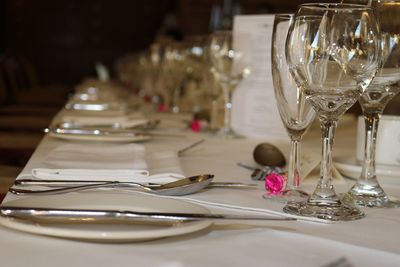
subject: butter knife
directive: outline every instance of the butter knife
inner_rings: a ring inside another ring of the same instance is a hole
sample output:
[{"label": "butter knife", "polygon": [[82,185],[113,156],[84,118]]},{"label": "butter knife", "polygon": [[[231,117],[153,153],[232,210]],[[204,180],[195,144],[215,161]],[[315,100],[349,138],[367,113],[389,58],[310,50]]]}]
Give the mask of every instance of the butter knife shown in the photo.
[{"label": "butter knife", "polygon": [[235,220],[258,221],[296,221],[296,218],[286,217],[262,216],[249,216],[229,214],[213,214],[191,213],[148,212],[107,210],[77,209],[64,209],[48,208],[26,207],[0,206],[0,217],[20,219],[38,222],[55,223],[140,223],[144,224],[151,223],[165,223],[172,224],[184,222],[207,220]]}]

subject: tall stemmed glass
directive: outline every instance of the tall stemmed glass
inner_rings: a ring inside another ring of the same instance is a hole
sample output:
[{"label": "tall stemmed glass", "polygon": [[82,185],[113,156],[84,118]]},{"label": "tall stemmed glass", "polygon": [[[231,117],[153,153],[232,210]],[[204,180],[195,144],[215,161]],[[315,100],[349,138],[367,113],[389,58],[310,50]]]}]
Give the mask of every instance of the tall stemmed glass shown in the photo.
[{"label": "tall stemmed glass", "polygon": [[190,107],[188,110],[195,113],[201,111],[204,107],[203,98],[204,100],[205,90],[203,90],[203,85],[204,73],[208,71],[206,63],[206,54],[205,50],[207,43],[207,36],[199,35],[191,36],[185,39],[186,47],[186,56],[187,60],[186,65],[186,83],[190,82],[194,83],[195,87],[192,91],[189,97],[191,98],[189,102]]},{"label": "tall stemmed glass", "polygon": [[361,94],[370,83],[376,73],[380,60],[379,30],[373,12],[369,7],[359,5],[341,4],[305,4],[300,6],[296,14],[294,22],[290,28],[286,44],[287,60],[292,74],[297,84],[301,88],[315,110],[320,120],[322,136],[322,158],[320,172],[320,179],[315,190],[306,202],[290,203],[283,208],[285,212],[293,214],[335,221],[340,220],[352,220],[361,218],[365,215],[358,208],[344,205],[335,192],[332,182],[332,148],[337,121],[359,98]]},{"label": "tall stemmed glass", "polygon": [[186,57],[184,44],[180,42],[174,41],[170,43],[165,47],[163,62],[163,72],[167,86],[169,89],[169,96],[170,98],[167,102],[169,103],[171,111],[174,113],[178,113],[181,111],[180,104],[180,100],[182,93],[183,82],[185,77],[186,71],[186,67],[185,63]]},{"label": "tall stemmed glass", "polygon": [[249,66],[246,58],[243,52],[234,47],[234,41],[231,31],[217,31],[211,35],[210,48],[209,52],[210,54],[210,59],[212,67],[212,71],[215,77],[220,84],[224,95],[225,104],[224,125],[222,129],[220,130],[219,135],[225,138],[235,138],[239,137],[232,128],[231,123],[232,97],[234,90],[244,77],[248,75],[250,72]]},{"label": "tall stemmed glass", "polygon": [[400,23],[398,19],[400,15],[400,0],[378,0],[370,3],[374,11],[380,26],[382,50],[382,58],[381,67],[374,79],[362,95],[359,101],[361,105],[363,112],[365,124],[365,143],[364,158],[362,166],[362,171],[359,179],[356,183],[343,198],[344,201],[354,204],[371,207],[396,207],[400,206],[400,202],[391,200],[390,199],[379,184],[376,174],[375,158],[376,142],[379,120],[382,113],[387,104],[400,90]]},{"label": "tall stemmed glass", "polygon": [[276,14],[274,20],[271,55],[272,61],[272,73],[274,85],[274,91],[278,109],[283,123],[287,131],[291,141],[290,155],[287,175],[288,179],[286,189],[279,194],[264,194],[264,198],[272,199],[284,202],[306,200],[309,195],[298,188],[300,184],[301,139],[315,118],[315,112],[311,106],[307,101],[303,91],[297,86],[290,73],[286,61],[286,54],[285,49],[286,39],[290,24],[293,20],[294,14]]}]

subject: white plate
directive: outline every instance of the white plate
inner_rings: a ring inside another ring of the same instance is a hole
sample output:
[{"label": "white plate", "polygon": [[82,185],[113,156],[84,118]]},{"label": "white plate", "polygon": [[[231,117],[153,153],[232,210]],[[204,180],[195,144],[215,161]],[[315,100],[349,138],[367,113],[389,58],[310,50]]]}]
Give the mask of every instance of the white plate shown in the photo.
[{"label": "white plate", "polygon": [[[334,164],[341,173],[345,176],[351,178],[358,179],[361,173],[361,165],[357,161],[355,157],[349,157],[338,157],[334,158]],[[384,165],[376,165],[376,172],[379,182],[383,184],[395,184],[400,185],[400,166]]]},{"label": "white plate", "polygon": [[49,136],[65,140],[80,141],[85,141],[118,142],[141,142],[146,141],[151,139],[151,135],[140,134],[136,134],[116,133],[104,135],[84,134],[59,133],[51,132],[50,131]]},{"label": "white plate", "polygon": [[[101,242],[135,242],[155,239],[185,234],[201,230],[208,227],[213,223],[210,220],[187,222],[174,225],[140,225],[132,224],[128,225],[118,224],[47,224],[9,218],[4,217],[0,217],[0,225],[1,225],[17,230],[42,235],[81,240]],[[148,212],[171,212],[210,213],[208,209],[198,205],[180,200],[168,198],[163,198],[142,194],[134,193],[90,192],[85,193],[31,197],[7,202],[2,204],[8,206],[72,209],[91,209],[126,210]]]}]

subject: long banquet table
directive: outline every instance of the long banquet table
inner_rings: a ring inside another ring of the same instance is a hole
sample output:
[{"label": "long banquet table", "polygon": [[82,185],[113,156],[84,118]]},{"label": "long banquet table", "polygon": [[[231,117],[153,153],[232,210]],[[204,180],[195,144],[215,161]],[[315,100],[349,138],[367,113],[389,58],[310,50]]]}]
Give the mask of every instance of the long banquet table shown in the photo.
[{"label": "long banquet table", "polygon": [[[191,266],[323,266],[344,257],[353,266],[400,266],[400,209],[363,209],[367,216],[361,220],[328,224],[301,220],[297,221],[252,223],[244,221],[218,222],[203,230],[189,234],[142,242],[112,243],[101,243],[64,239],[22,232],[0,227],[0,266],[163,266],[168,267]],[[206,133],[194,133],[184,128],[182,117],[160,114],[162,122],[159,129],[167,132],[184,134],[184,138],[158,137],[144,143],[147,149],[154,150],[161,148],[179,149],[202,138],[207,139],[204,143],[180,157],[180,163],[186,176],[204,173],[214,173],[216,181],[244,182],[251,183],[250,171],[237,166],[236,162],[252,163],[252,151],[256,144],[271,140],[249,139],[230,140],[224,141],[211,137]],[[212,205],[207,206],[212,212],[260,215],[267,214],[269,210],[280,211],[284,204],[267,202],[262,196],[265,191],[261,181],[258,188],[242,190],[234,189],[210,189],[188,197],[204,201],[217,202],[235,206],[231,208]],[[21,174],[29,174],[33,168],[41,167],[48,152],[69,142],[45,136]],[[335,155],[354,152],[355,140],[355,120],[339,127],[334,149]],[[315,129],[307,135],[304,146],[319,151],[319,131]],[[337,192],[345,192],[354,181],[347,180],[334,182]],[[400,197],[400,182],[384,186],[390,195]],[[316,181],[315,177],[305,180],[304,189],[311,193]],[[8,193],[2,204],[22,198]],[[240,210],[238,206],[250,208]]]}]

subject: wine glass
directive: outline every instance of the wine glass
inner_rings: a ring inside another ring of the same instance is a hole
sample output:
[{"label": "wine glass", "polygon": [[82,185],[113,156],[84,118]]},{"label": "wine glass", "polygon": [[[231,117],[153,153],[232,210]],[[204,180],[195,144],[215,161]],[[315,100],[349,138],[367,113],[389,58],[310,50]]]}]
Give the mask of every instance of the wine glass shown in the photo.
[{"label": "wine glass", "polygon": [[[209,129],[210,133],[215,134],[220,130],[220,118],[219,114],[220,104],[219,106],[220,101],[219,101],[222,95],[222,91],[220,83],[217,80],[213,73],[213,69],[208,67],[203,70],[203,76],[202,80],[205,91],[207,102],[209,102],[210,108],[209,106],[210,112],[210,120]],[[211,47],[211,35],[209,35],[206,41],[206,44],[204,48],[204,64],[207,66],[211,66],[210,45]]]},{"label": "wine glass", "polygon": [[370,4],[376,16],[380,27],[381,35],[382,55],[381,66],[374,79],[361,96],[359,101],[362,109],[365,123],[365,135],[364,158],[362,165],[362,171],[359,179],[351,189],[343,196],[343,200],[348,203],[371,207],[396,207],[400,206],[400,201],[391,201],[379,183],[376,174],[375,158],[376,142],[379,120],[382,113],[387,104],[394,96],[400,92],[400,24],[398,17],[400,14],[400,0],[385,0],[373,1],[369,0]]},{"label": "wine glass", "polygon": [[358,208],[346,205],[340,200],[335,191],[332,182],[332,148],[337,121],[359,98],[361,94],[373,79],[380,62],[380,39],[378,27],[375,17],[370,7],[360,5],[342,4],[304,4],[299,7],[294,20],[290,27],[286,44],[287,61],[291,72],[297,84],[301,88],[315,110],[320,121],[322,136],[322,156],[320,172],[320,179],[314,193],[304,202],[290,202],[283,209],[287,213],[335,221],[342,220],[352,220],[361,218],[365,215]]},{"label": "wine glass", "polygon": [[287,34],[290,24],[293,20],[294,14],[275,14],[272,39],[272,48],[271,52],[272,64],[272,75],[273,79],[275,96],[280,116],[290,138],[291,143],[290,148],[290,154],[287,177],[288,179],[286,189],[279,194],[274,194],[268,193],[263,195],[264,198],[277,200],[282,202],[306,200],[309,195],[305,192],[299,189],[300,179],[301,140],[303,136],[315,118],[315,112],[311,106],[306,100],[305,96],[302,90],[297,86],[290,73],[286,61],[285,47]]},{"label": "wine glass", "polygon": [[180,99],[183,92],[183,84],[186,72],[186,67],[185,63],[186,59],[185,48],[184,43],[176,41],[171,41],[165,48],[163,62],[163,74],[165,79],[166,85],[169,89],[169,98],[170,98],[167,102],[169,103],[171,111],[174,113],[178,113],[181,111],[180,104]]},{"label": "wine glass", "polygon": [[212,69],[213,74],[221,86],[224,95],[225,105],[224,124],[223,128],[217,134],[227,139],[241,137],[232,129],[231,122],[232,97],[234,90],[244,77],[246,77],[250,72],[249,65],[248,67],[247,59],[242,51],[237,49],[234,45],[233,35],[231,31],[217,31],[211,35],[210,48],[209,50]]},{"label": "wine glass", "polygon": [[186,110],[195,113],[201,112],[204,108],[204,101],[205,89],[203,85],[204,73],[208,71],[206,63],[206,54],[205,50],[207,43],[207,36],[201,35],[193,35],[195,36],[190,36],[185,39],[186,53],[186,82],[187,84],[191,83],[191,86],[187,86],[189,90],[185,95],[186,101],[186,105],[190,107]]}]

